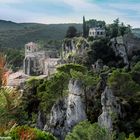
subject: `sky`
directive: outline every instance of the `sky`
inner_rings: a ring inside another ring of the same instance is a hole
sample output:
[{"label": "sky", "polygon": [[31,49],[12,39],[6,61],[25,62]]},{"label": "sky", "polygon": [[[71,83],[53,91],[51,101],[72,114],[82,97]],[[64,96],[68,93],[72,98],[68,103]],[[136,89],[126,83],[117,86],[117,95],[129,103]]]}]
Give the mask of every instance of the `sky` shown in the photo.
[{"label": "sky", "polygon": [[133,27],[140,27],[140,0],[0,0],[0,19],[13,21],[16,22],[20,23],[27,22],[33,22],[49,24],[54,23],[82,23],[82,17],[85,16],[86,20],[91,19],[104,20],[107,22],[105,23],[110,23],[117,18],[118,18],[123,22],[126,24],[130,24]]}]

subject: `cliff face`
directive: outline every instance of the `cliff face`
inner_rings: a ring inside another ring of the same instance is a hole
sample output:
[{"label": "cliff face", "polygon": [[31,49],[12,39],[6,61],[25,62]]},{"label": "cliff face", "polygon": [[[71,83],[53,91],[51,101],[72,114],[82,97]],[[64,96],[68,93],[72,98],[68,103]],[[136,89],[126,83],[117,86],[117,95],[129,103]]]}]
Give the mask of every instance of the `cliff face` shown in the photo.
[{"label": "cliff face", "polygon": [[77,55],[83,55],[85,51],[89,46],[89,45],[86,39],[81,37],[76,37],[72,39],[68,39],[64,40],[64,41],[62,45],[62,59],[66,61],[74,62],[75,60],[74,56],[75,57]]},{"label": "cliff face", "polygon": [[[58,139],[63,140],[68,132],[70,132],[75,125],[84,120],[89,119],[89,113],[87,113],[87,110],[90,110],[93,117],[97,116],[98,118],[98,122],[100,126],[106,128],[111,131],[112,131],[117,128],[117,123],[116,125],[118,118],[124,117],[123,116],[121,109],[121,103],[118,97],[115,97],[111,89],[102,85],[101,83],[106,81],[102,80],[103,81],[98,84],[100,90],[101,87],[101,91],[97,89],[91,93],[85,93],[84,87],[81,81],[77,80],[70,80],[69,83],[68,88],[69,92],[67,97],[64,98],[57,101],[52,108],[51,111],[49,119],[45,122],[47,122],[44,128],[44,130],[46,130],[52,132]],[[95,102],[99,102],[99,100],[101,100],[102,110],[101,108],[102,112],[101,113],[97,112],[97,107],[95,110],[95,106],[98,104]],[[97,90],[98,92],[98,101],[95,99],[97,95]],[[92,103],[91,105],[91,101],[93,101]],[[90,101],[90,105],[89,107],[89,103]]]},{"label": "cliff face", "polygon": [[100,126],[106,128],[111,131],[113,130],[113,126],[116,121],[117,121],[118,117],[122,118],[121,106],[118,98],[114,96],[112,90],[108,87],[106,87],[104,91],[101,95],[102,112],[102,113],[98,118],[98,122]]},{"label": "cliff face", "polygon": [[86,120],[87,117],[85,111],[85,103],[84,90],[82,82],[78,81],[79,80],[73,81],[75,80],[70,80],[69,85],[68,87],[69,91],[68,97],[67,97],[64,99],[58,101],[53,107],[51,111],[49,122],[50,123],[46,124],[44,129],[47,130],[51,131],[56,137],[63,140],[65,136],[73,127],[75,125],[79,122],[83,120]]},{"label": "cliff face", "polygon": [[121,56],[123,59],[125,64],[128,65],[129,65],[130,61],[129,63],[128,57],[132,56],[133,52],[139,51],[140,49],[140,39],[131,34],[129,34],[127,35],[121,36],[111,39],[111,46],[114,51],[116,55],[117,56]]}]

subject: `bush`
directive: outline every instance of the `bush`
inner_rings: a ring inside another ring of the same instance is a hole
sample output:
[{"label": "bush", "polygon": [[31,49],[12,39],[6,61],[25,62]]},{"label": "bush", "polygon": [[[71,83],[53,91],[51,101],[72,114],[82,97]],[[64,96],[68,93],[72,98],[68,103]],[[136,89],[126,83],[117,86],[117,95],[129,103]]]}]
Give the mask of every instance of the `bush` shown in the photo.
[{"label": "bush", "polygon": [[76,125],[70,134],[69,132],[65,139],[66,140],[113,140],[113,136],[108,131],[103,128],[100,127],[97,123],[91,124],[91,123],[87,121],[82,121],[84,122],[81,122],[77,125]]},{"label": "bush", "polygon": [[140,137],[136,138],[134,134],[132,133],[128,135],[130,136],[127,138],[124,139],[126,140],[140,140]]},{"label": "bush", "polygon": [[66,73],[70,75],[70,71],[73,70],[78,71],[84,73],[87,71],[86,67],[82,66],[82,65],[70,63],[71,64],[66,64],[59,67],[57,69],[58,72],[62,72]]},{"label": "bush", "polygon": [[117,140],[140,140],[140,137],[136,138],[136,135],[135,137],[134,133],[129,134],[128,138],[127,138],[125,133],[123,132],[119,134],[117,138]]},{"label": "bush", "polygon": [[21,96],[18,91],[9,89],[4,88],[6,89],[0,89],[0,136],[4,136],[11,128],[14,124],[16,124],[18,118],[17,115],[19,112],[18,113],[19,106],[21,102]]},{"label": "bush", "polygon": [[140,62],[136,63],[136,64],[132,69],[131,73],[133,80],[137,82],[139,85],[140,83]]},{"label": "bush", "polygon": [[10,133],[10,135],[12,139],[13,140],[22,140],[20,139],[25,140],[56,140],[56,138],[51,134],[47,132],[39,130],[40,129],[35,128],[31,128],[27,126],[20,126],[13,128],[13,129]]},{"label": "bush", "polygon": [[64,96],[65,89],[66,91],[67,89],[69,77],[69,75],[63,72],[59,72],[57,73],[51,77],[50,78],[49,80],[44,81],[44,83],[39,85],[38,90],[37,88],[38,98],[40,101],[40,109],[44,110],[45,112],[49,113],[49,112],[51,109],[53,105],[56,101],[58,99]]},{"label": "bush", "polygon": [[71,71],[70,73],[72,78],[74,79],[83,81],[84,85],[87,86],[96,86],[100,79],[99,76],[93,73],[93,74],[88,72],[84,74],[81,72],[76,71],[72,70]]},{"label": "bush", "polygon": [[139,85],[133,81],[131,75],[129,73],[121,71],[122,70],[114,70],[111,75],[108,79],[108,83],[110,87],[116,91],[118,91],[116,92],[120,95],[128,96],[126,95],[133,95],[133,93],[135,93],[139,91],[140,89]]},{"label": "bush", "polygon": [[74,26],[70,26],[67,31],[66,36],[68,38],[72,38],[76,36],[77,34],[77,30]]},{"label": "bush", "polygon": [[92,41],[94,42],[90,44],[90,49],[87,53],[88,57],[87,60],[87,64],[93,65],[91,64],[93,64],[99,59],[103,60],[103,62],[105,65],[112,66],[120,67],[122,65],[121,62],[122,58],[116,56],[114,51],[113,50],[109,45],[109,41],[106,39],[99,39],[94,41]]}]

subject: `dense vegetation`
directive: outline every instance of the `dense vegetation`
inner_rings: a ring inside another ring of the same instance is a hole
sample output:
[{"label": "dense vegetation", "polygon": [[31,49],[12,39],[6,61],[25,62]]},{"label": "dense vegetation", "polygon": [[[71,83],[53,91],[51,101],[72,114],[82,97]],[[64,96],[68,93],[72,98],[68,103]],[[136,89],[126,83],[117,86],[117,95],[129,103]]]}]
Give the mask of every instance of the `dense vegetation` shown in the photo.
[{"label": "dense vegetation", "polygon": [[97,123],[91,124],[91,123],[87,121],[83,121],[78,124],[73,128],[72,132],[68,133],[68,135],[67,135],[65,140],[115,140],[113,139],[118,140],[139,140],[140,138],[139,136],[137,139],[133,133],[129,134],[129,135],[130,136],[126,137],[125,133],[120,133],[117,138],[114,134],[115,133],[112,133],[105,129],[100,127]]},{"label": "dense vegetation", "polygon": [[42,131],[36,128],[31,128],[27,126],[19,126],[14,128],[11,130],[11,131],[9,135],[11,138],[11,140],[22,140],[20,139],[25,140],[56,140],[56,138],[51,134],[44,131]]},{"label": "dense vegetation", "polygon": [[86,140],[113,140],[113,135],[106,130],[100,127],[97,123],[93,124],[89,123],[91,122],[85,121],[84,122],[80,122],[79,124],[75,126],[71,133],[67,133],[69,134],[67,135],[65,140],[83,140],[81,139]]},{"label": "dense vegetation", "polygon": [[[47,43],[48,41],[55,40],[62,40],[65,36],[67,30],[69,26],[73,26],[79,31],[81,31],[82,27],[82,25],[80,24],[54,24],[50,25],[31,23],[19,23],[21,24],[5,21],[0,21],[0,48],[6,47],[7,48],[23,48],[25,44],[32,41],[35,42],[42,41]],[[59,44],[54,44],[57,45]]]},{"label": "dense vegetation", "polygon": [[[58,68],[58,72],[50,77],[49,79],[45,79],[43,80],[32,78],[27,81],[26,88],[25,92],[22,98],[21,112],[19,118],[21,118],[18,122],[22,124],[26,124],[30,121],[28,120],[32,121],[28,124],[32,123],[34,125],[35,122],[34,121],[36,117],[36,115],[35,115],[38,111],[39,110],[45,113],[46,114],[48,114],[50,111],[55,102],[59,99],[62,99],[65,95],[66,97],[68,93],[67,88],[68,90],[68,83],[71,77],[72,77],[71,72],[72,70],[78,72],[85,72],[85,67],[79,65],[69,64]],[[30,101],[27,100],[30,99]],[[25,119],[26,117],[27,119],[27,120]]]},{"label": "dense vegetation", "polygon": [[140,38],[140,29],[138,28],[133,29],[132,31],[136,36]]},{"label": "dense vegetation", "polygon": [[[90,20],[86,22],[83,16],[84,25],[83,26],[84,31],[83,36],[87,37],[87,32],[90,27],[105,27],[107,32],[107,37],[103,39],[99,38],[90,38],[77,37],[77,31],[80,31],[82,27],[81,24],[72,25],[68,28],[69,24],[63,25],[57,25],[27,24],[19,24],[11,22],[0,21],[0,27],[5,27],[0,29],[0,50],[6,54],[7,56],[8,65],[6,65],[6,59],[4,55],[0,54],[0,136],[10,136],[11,139],[16,140],[29,140],[27,139],[36,140],[53,140],[57,139],[51,134],[37,129],[37,125],[38,113],[43,114],[42,120],[44,124],[53,106],[56,102],[63,100],[68,96],[68,84],[71,79],[78,80],[82,82],[85,95],[86,108],[85,111],[87,115],[87,121],[81,122],[74,127],[72,131],[67,134],[66,140],[114,140],[112,139],[121,140],[139,140],[140,128],[140,61],[134,61],[131,65],[129,69],[125,68],[122,58],[114,55],[115,54],[109,43],[110,38],[125,34],[130,32],[130,26],[126,26],[117,19],[111,24],[107,26],[104,21]],[[45,48],[53,50],[58,50],[60,46],[61,40],[66,34],[66,38],[65,41],[69,43],[75,36],[76,46],[78,50],[84,42],[89,44],[86,47],[84,54],[78,57],[77,54],[70,54],[72,58],[75,58],[73,63],[69,63],[59,66],[56,73],[46,78],[40,79],[37,77],[32,77],[25,82],[23,93],[17,89],[11,90],[5,87],[1,87],[6,84],[5,74],[7,70],[6,66],[10,66],[15,71],[22,67],[22,61],[24,57],[24,51],[19,49],[14,50],[14,48],[20,47],[22,48],[27,41],[35,41]],[[107,85],[113,92],[113,93],[117,98],[122,108],[122,111],[124,118],[117,118],[112,126],[117,131],[110,132],[106,129],[101,127],[97,124],[98,118],[102,111],[101,99],[101,95]],[[92,67],[99,59],[102,63],[100,70],[96,71],[96,67]]]},{"label": "dense vegetation", "polygon": [[90,49],[87,54],[88,56],[87,62],[89,65],[93,64],[99,59],[103,60],[103,63],[108,66],[112,66],[119,67],[123,66],[122,58],[118,57],[120,56],[115,56],[115,54],[112,48],[110,47],[107,39],[101,39],[93,41],[93,42],[92,44],[91,42]]}]

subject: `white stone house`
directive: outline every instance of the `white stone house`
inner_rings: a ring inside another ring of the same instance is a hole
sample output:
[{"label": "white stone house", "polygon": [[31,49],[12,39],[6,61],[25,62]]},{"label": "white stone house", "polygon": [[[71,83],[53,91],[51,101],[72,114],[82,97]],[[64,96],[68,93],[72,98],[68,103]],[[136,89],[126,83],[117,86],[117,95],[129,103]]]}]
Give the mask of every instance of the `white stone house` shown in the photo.
[{"label": "white stone house", "polygon": [[101,37],[105,37],[106,36],[105,29],[104,28],[100,28],[94,27],[96,28],[90,28],[89,31],[89,37],[94,37],[92,38]]}]

